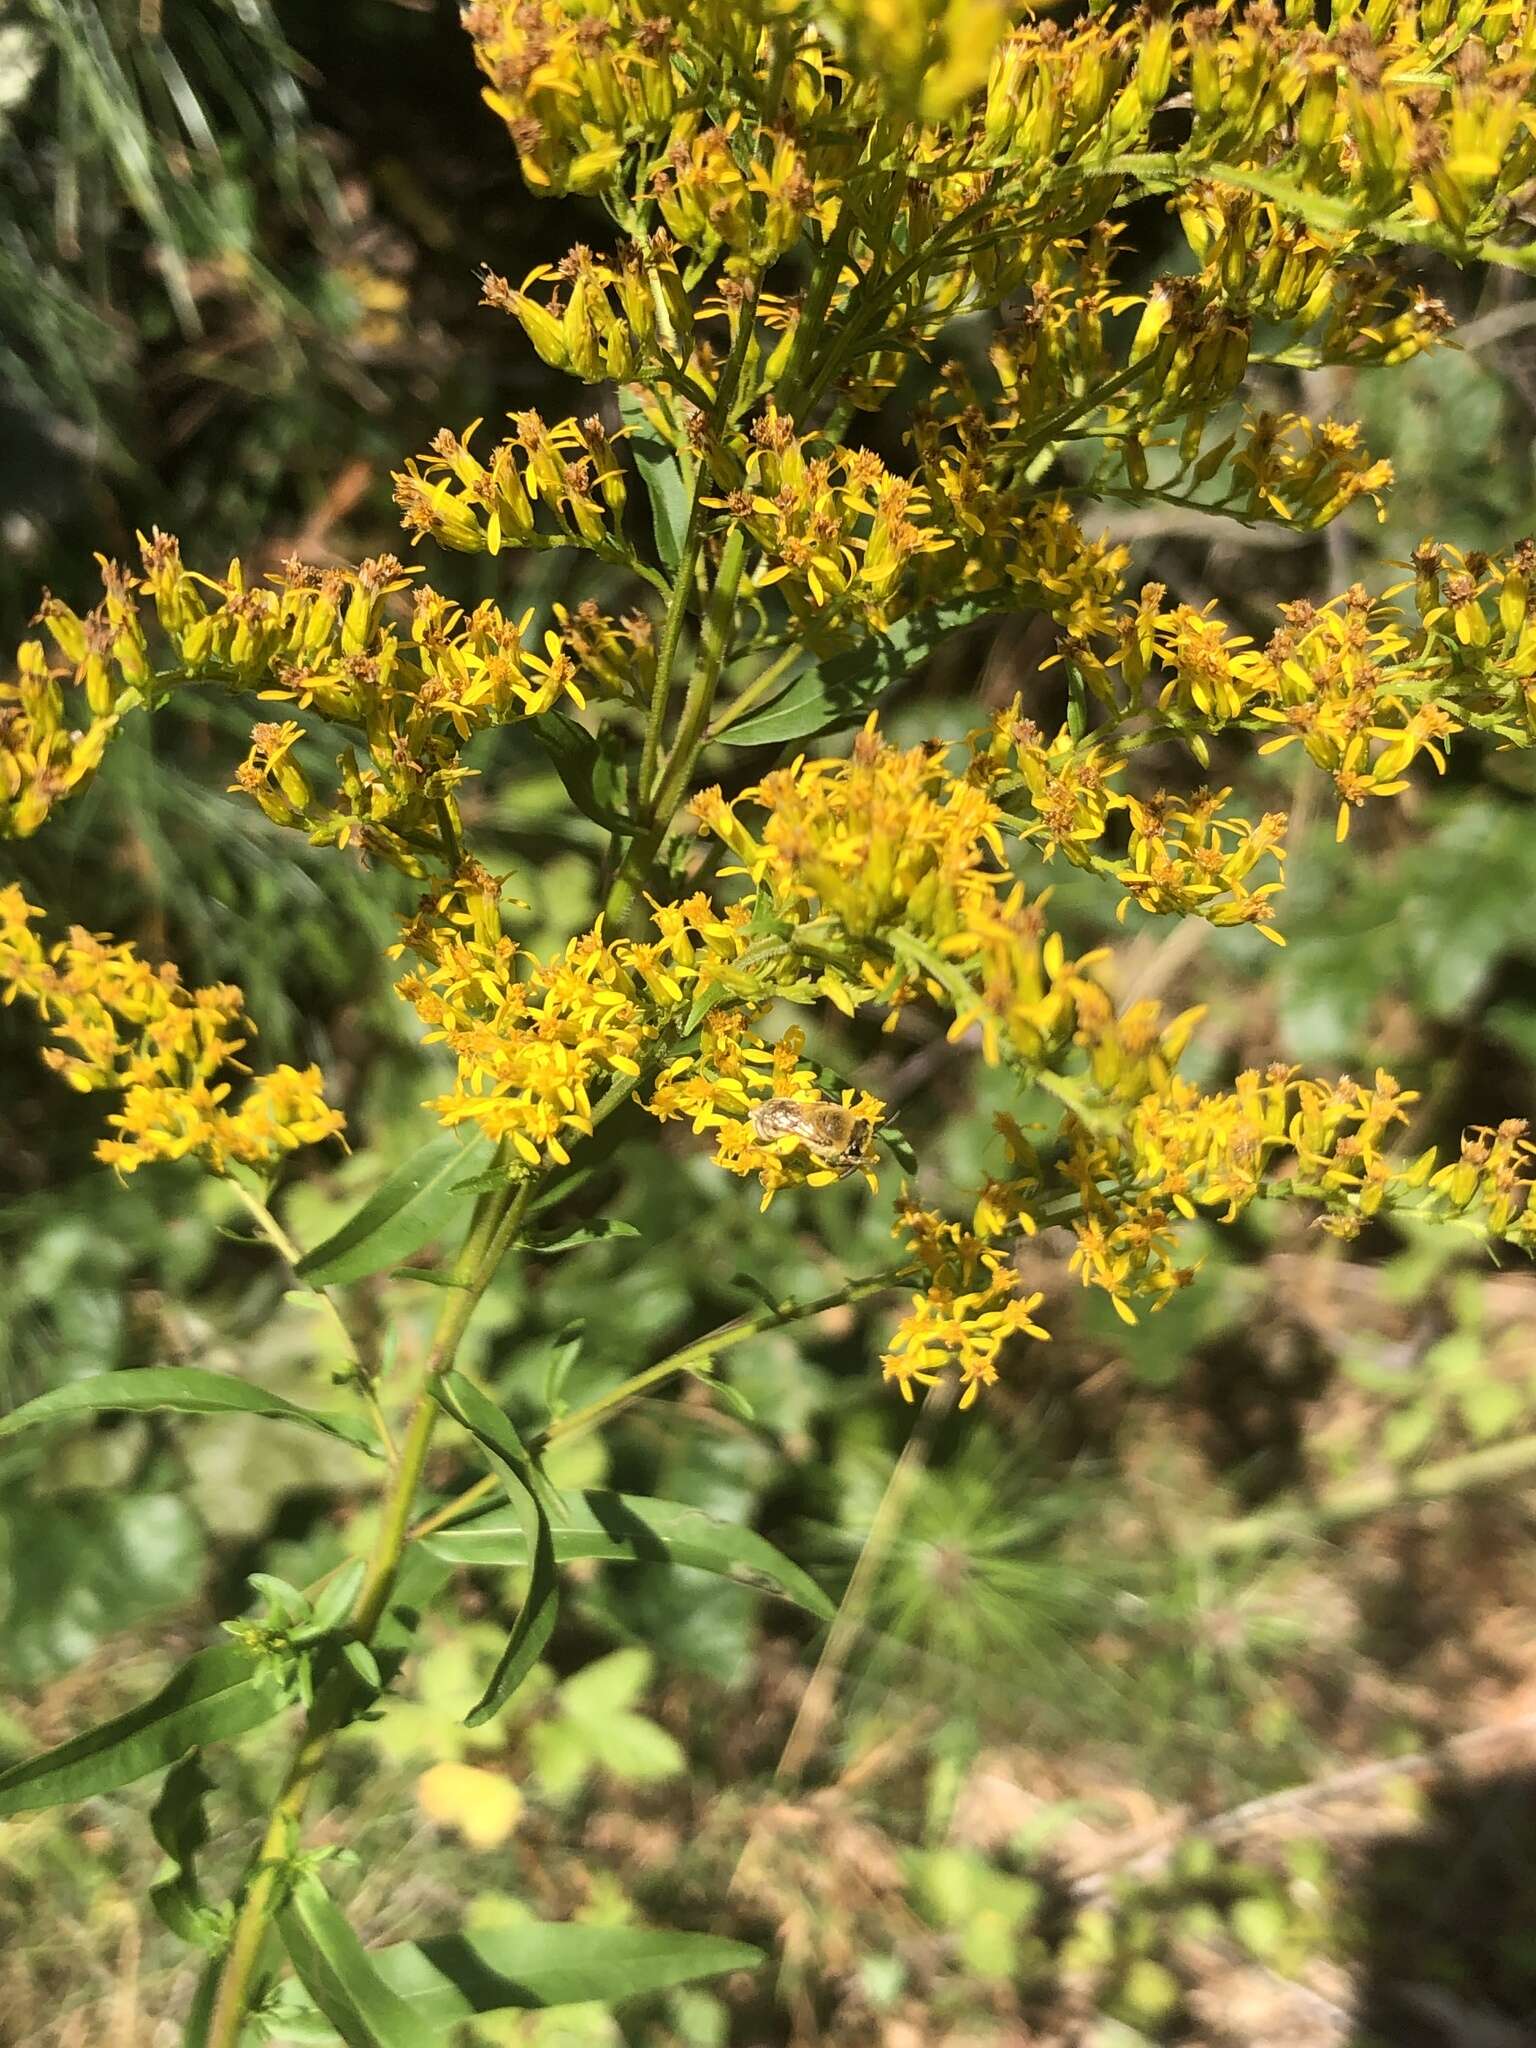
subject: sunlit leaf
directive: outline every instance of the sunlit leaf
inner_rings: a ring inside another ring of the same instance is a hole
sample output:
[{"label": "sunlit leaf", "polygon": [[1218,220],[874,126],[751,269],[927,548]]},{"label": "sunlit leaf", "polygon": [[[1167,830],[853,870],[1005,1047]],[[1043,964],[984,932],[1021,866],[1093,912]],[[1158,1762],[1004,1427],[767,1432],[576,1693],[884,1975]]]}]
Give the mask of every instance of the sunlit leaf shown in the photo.
[{"label": "sunlit leaf", "polygon": [[241,1734],[278,1714],[286,1703],[283,1695],[247,1650],[232,1644],[215,1646],[192,1657],[152,1699],[48,1751],[0,1770],[0,1817],[76,1801],[115,1789],[177,1762],[195,1747]]},{"label": "sunlit leaf", "polygon": [[462,1144],[450,1131],[428,1140],[405,1164],[392,1173],[361,1208],[329,1238],[309,1252],[298,1264],[296,1272],[315,1287],[346,1284],[395,1265],[441,1234],[467,1202],[459,1184],[485,1170],[493,1148],[481,1137]]},{"label": "sunlit leaf", "polygon": [[[569,1494],[549,1512],[549,1524],[555,1559],[561,1563],[585,1559],[692,1566],[787,1599],[823,1619],[831,1616],[831,1602],[811,1578],[755,1532],[683,1504],[601,1490]],[[527,1568],[531,1556],[521,1520],[505,1509],[497,1509],[426,1538],[422,1547],[453,1564]]]},{"label": "sunlit leaf", "polygon": [[313,1873],[304,1873],[293,1883],[277,1919],[284,1946],[306,1991],[350,2048],[422,2048],[421,2018],[386,1981],[345,1917]]},{"label": "sunlit leaf", "polygon": [[524,1545],[523,1559],[531,1575],[526,1597],[486,1692],[465,1718],[468,1726],[477,1726],[492,1717],[520,1685],[540,1655],[552,1632],[558,1606],[556,1559],[540,1476],[509,1419],[470,1381],[451,1371],[434,1384],[434,1394],[443,1408],[475,1436],[505,1486]]},{"label": "sunlit leaf", "polygon": [[197,1414],[249,1413],[293,1422],[336,1436],[375,1455],[379,1454],[373,1431],[363,1419],[311,1411],[236,1376],[194,1367],[151,1367],[97,1375],[57,1386],[0,1418],[0,1439],[30,1428],[94,1413],[167,1411]]}]

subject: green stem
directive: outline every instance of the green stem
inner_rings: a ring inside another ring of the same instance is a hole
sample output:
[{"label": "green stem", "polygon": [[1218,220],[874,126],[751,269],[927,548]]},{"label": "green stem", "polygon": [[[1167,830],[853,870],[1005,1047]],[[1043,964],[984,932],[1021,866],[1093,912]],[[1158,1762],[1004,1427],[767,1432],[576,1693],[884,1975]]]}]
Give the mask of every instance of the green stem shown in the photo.
[{"label": "green stem", "polygon": [[376,1390],[377,1369],[372,1359],[366,1359],[345,1317],[330,1292],[302,1279],[297,1270],[303,1254],[266,1203],[231,1175],[227,1181],[252,1216],[264,1236],[288,1266],[296,1287],[315,1296],[330,1316],[354,1369],[355,1381],[392,1466],[397,1461],[398,1451]]},{"label": "green stem", "polygon": [[706,737],[711,741],[744,716],[768,695],[790,667],[803,656],[803,648],[797,643],[783,650],[723,711],[709,726]]},{"label": "green stem", "polygon": [[584,1406],[556,1420],[531,1442],[535,1451],[586,1432],[658,1384],[680,1373],[694,1371],[754,1336],[850,1304],[893,1287],[916,1269],[903,1265],[847,1284],[819,1298],[756,1312],[693,1341]]},{"label": "green stem", "polygon": [[[850,1283],[811,1301],[789,1303],[737,1320],[686,1345],[624,1381],[583,1408],[555,1420],[530,1440],[530,1449],[536,1454],[601,1424],[653,1388],[680,1373],[693,1370],[761,1332],[782,1327],[883,1292],[916,1275],[917,1269],[907,1264]],[[493,1474],[478,1481],[412,1527],[410,1538],[416,1540],[462,1519],[498,1490],[501,1483]]]},{"label": "green stem", "polygon": [[[650,802],[670,692],[671,677],[693,587],[702,543],[703,500],[710,478],[702,452],[695,457],[693,483],[685,531],[673,577],[657,655],[656,669],[636,787],[643,805]],[[711,427],[717,431],[729,414],[756,327],[755,281],[750,281],[740,307],[737,331],[709,411]]]},{"label": "green stem", "polygon": [[826,340],[822,326],[851,244],[854,224],[852,208],[844,201],[840,206],[838,222],[822,250],[796,328],[795,337],[775,401],[778,412],[793,418],[801,397],[813,349],[823,346]]},{"label": "green stem", "polygon": [[747,539],[744,527],[732,528],[722,552],[720,567],[703,624],[699,657],[684,705],[678,735],[661,776],[655,803],[655,821],[664,828],[687,790],[692,770],[702,746],[719,679],[729,652],[736,602],[744,569]]},{"label": "green stem", "polygon": [[618,922],[635,899],[656,856],[675,811],[685,791],[704,738],[719,679],[729,648],[737,597],[745,563],[746,531],[739,526],[732,528],[724,545],[719,569],[702,628],[699,651],[680,722],[678,736],[660,777],[646,829],[632,841],[607,897],[605,916],[610,924]]},{"label": "green stem", "polygon": [[658,648],[655,672],[636,787],[642,804],[648,801],[655,774],[670,689],[670,680],[694,582],[694,571],[702,539],[702,500],[708,472],[702,459],[696,459],[687,520]]},{"label": "green stem", "polygon": [[[366,1645],[383,1618],[398,1572],[438,1410],[432,1384],[451,1366],[466,1327],[519,1226],[534,1185],[529,1181],[495,1194],[477,1215],[455,1266],[456,1286],[436,1331],[349,1625],[350,1637]],[[336,1732],[347,1720],[356,1692],[349,1672],[325,1680],[310,1711],[259,1848],[248,1871],[230,1945],[224,1957],[205,2048],[237,2048],[285,1866],[293,1850],[313,1785]]]},{"label": "green stem", "polygon": [[434,812],[441,844],[441,848],[450,876],[456,875],[463,863],[463,848],[452,798],[440,797],[434,800]]}]

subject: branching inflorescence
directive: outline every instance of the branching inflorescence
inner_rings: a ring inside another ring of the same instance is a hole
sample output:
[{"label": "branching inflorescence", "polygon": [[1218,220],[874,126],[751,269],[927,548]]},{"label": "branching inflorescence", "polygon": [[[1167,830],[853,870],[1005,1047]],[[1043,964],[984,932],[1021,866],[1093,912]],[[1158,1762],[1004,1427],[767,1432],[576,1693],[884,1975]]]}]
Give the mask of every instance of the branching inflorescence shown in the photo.
[{"label": "branching inflorescence", "polygon": [[[1262,1194],[1308,1203],[1341,1236],[1388,1209],[1460,1221],[1482,1236],[1529,1244],[1534,1149],[1518,1125],[1468,1134],[1456,1159],[1396,1151],[1411,1092],[1273,1067],[1205,1093],[1178,1071],[1198,1015],[1116,1003],[1107,951],[1072,958],[1049,918],[1052,862],[1099,878],[1108,935],[1127,917],[1191,917],[1276,940],[1287,820],[1234,812],[1233,760],[1295,746],[1333,784],[1339,832],[1470,735],[1503,747],[1536,739],[1536,548],[1524,541],[1497,559],[1425,541],[1394,587],[1281,606],[1267,642],[1127,578],[1127,551],[1084,530],[1084,507],[1122,500],[1310,530],[1383,497],[1393,478],[1351,421],[1315,420],[1276,401],[1298,370],[1402,363],[1442,342],[1451,320],[1396,251],[1536,270],[1521,216],[1536,174],[1536,8],[1510,0],[1111,7],[1064,20],[1023,5],[712,0],[667,14],[633,0],[478,0],[463,12],[475,57],[533,194],[581,193],[607,212],[614,241],[483,289],[545,362],[594,389],[577,418],[515,414],[505,439],[444,431],[395,478],[411,542],[470,553],[584,550],[629,597],[626,611],[464,609],[398,560],[202,575],[157,531],[84,615],[49,597],[0,697],[0,830],[26,836],[91,776],[122,719],[195,687],[242,691],[268,706],[232,779],[274,824],[421,879],[399,989],[457,1069],[435,1112],[496,1146],[501,1194],[482,1192],[437,1377],[532,1191],[623,1101],[712,1137],[718,1166],[777,1190],[876,1171],[873,1151],[839,1162],[759,1114],[766,1102],[833,1106],[876,1129],[885,1105],[809,1065],[799,1031],[764,1035],[777,1003],[896,1021],[914,1005],[1055,1106],[1047,1124],[999,1117],[996,1155],[958,1219],[904,1194],[898,1222],[913,1299],[883,1358],[901,1392],[956,1376],[971,1401],[1016,1339],[1046,1335],[1017,1253],[1045,1222],[1071,1226],[1070,1273],[1132,1321],[1191,1279],[1180,1224],[1201,1215],[1229,1223]],[[340,1128],[313,1072],[262,1076],[230,1113],[217,1074],[237,1050],[238,991],[189,991],[88,934],[46,948],[7,891],[0,972],[72,1050],[54,1057],[70,1081],[124,1095],[102,1154],[123,1169],[180,1152],[260,1168]],[[606,836],[604,914],[543,959],[506,934],[498,878],[466,847],[463,799],[479,736],[513,725]],[[898,747],[881,733],[877,700],[956,625],[1016,611],[1049,621],[1068,718],[1016,700],[958,743]],[[842,730],[852,744],[770,765],[731,799],[705,781],[725,745],[780,747]],[[1188,250],[1175,275],[1144,277],[1129,216],[1166,205]],[[210,2039],[231,2048],[258,1951],[237,1931]],[[409,1519],[400,1511],[353,1630],[364,1641],[380,1617]],[[1191,763],[1177,792],[1141,772],[1153,742]],[[347,735],[332,775],[317,778],[313,721]],[[430,1385],[404,1473],[415,1480],[433,1415]],[[953,361],[959,316],[985,337]],[[323,1689],[310,1713],[321,1733],[339,1717]],[[1223,787],[1202,786],[1221,734]],[[272,1904],[256,1881],[241,1926]]]}]

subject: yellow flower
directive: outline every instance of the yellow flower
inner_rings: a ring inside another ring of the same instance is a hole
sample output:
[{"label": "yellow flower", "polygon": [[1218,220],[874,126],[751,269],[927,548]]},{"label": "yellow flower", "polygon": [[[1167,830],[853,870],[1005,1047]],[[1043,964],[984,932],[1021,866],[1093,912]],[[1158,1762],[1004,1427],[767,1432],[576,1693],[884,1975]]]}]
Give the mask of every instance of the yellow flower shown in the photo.
[{"label": "yellow flower", "polygon": [[1026,1293],[1008,1254],[930,1210],[904,1202],[897,1228],[928,1275],[926,1287],[912,1296],[909,1310],[891,1337],[882,1359],[884,1378],[896,1382],[905,1400],[912,1401],[914,1385],[933,1386],[953,1371],[961,1382],[960,1408],[971,1407],[983,1387],[997,1382],[999,1361],[1011,1339],[1020,1335],[1045,1342],[1050,1334],[1032,1319],[1044,1297],[1041,1292]]},{"label": "yellow flower", "polygon": [[244,1045],[243,997],[232,985],[185,990],[172,966],[152,969],[130,947],[74,928],[66,939],[47,946],[31,928],[40,913],[13,884],[0,890],[0,975],[6,1003],[22,997],[32,1001],[60,1044],[45,1051],[44,1059],[77,1092],[120,1092],[123,1106],[106,1117],[117,1136],[99,1142],[95,1155],[125,1175],[152,1161],[196,1157],[221,1174],[232,1161],[270,1172],[288,1151],[341,1134],[345,1119],[325,1102],[319,1069],[282,1066],[253,1080],[235,1110],[226,1107],[232,1084],[222,1075],[242,1070],[236,1056]]}]

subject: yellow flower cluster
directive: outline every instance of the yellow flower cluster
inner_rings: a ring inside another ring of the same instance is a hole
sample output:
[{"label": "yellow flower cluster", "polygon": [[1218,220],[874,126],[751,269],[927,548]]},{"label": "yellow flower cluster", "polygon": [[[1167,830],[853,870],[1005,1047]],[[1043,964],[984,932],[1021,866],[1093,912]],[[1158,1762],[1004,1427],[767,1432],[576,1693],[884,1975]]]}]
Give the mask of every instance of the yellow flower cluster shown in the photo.
[{"label": "yellow flower cluster", "polygon": [[778,586],[796,619],[819,628],[850,622],[878,632],[913,601],[907,566],[921,556],[942,554],[954,544],[932,524],[927,494],[908,479],[891,473],[875,453],[862,449],[809,455],[810,438],[797,436],[792,423],[770,406],[755,422],[744,468],[713,450],[717,479],[734,478],[728,497],[704,501],[727,510],[762,549],[762,562],[751,580],[758,590]]},{"label": "yellow flower cluster", "polygon": [[[1298,741],[1317,766],[1332,776],[1340,799],[1339,837],[1345,836],[1351,808],[1406,788],[1406,770],[1421,757],[1443,771],[1448,741],[1462,728],[1484,729],[1507,744],[1530,745],[1536,737],[1536,608],[1531,602],[1536,549],[1526,542],[1503,562],[1426,545],[1414,554],[1414,580],[1375,598],[1358,585],[1321,608],[1304,601],[1280,607],[1284,623],[1262,650],[1209,615],[1185,606],[1160,611],[1161,590],[1151,585],[1139,610],[1122,624],[1118,658],[1126,685],[1145,689],[1168,722],[1187,730],[1240,721],[1266,734],[1266,753]],[[1396,600],[1410,587],[1416,592],[1417,626]]]},{"label": "yellow flower cluster", "polygon": [[1242,435],[1232,456],[1233,490],[1217,506],[1247,517],[1259,517],[1266,510],[1285,523],[1311,528],[1327,525],[1361,496],[1373,498],[1381,518],[1386,517],[1380,495],[1394,480],[1390,462],[1371,458],[1362,445],[1359,425],[1325,420],[1319,423],[1297,414],[1260,412],[1245,421]]},{"label": "yellow flower cluster", "polygon": [[[895,749],[881,738],[872,714],[848,759],[798,760],[727,804],[717,789],[700,793],[692,802],[700,823],[730,849],[739,864],[721,872],[746,875],[764,891],[776,917],[794,927],[793,948],[817,971],[808,988],[850,1014],[860,1001],[883,1005],[891,1029],[902,1006],[925,992],[953,1012],[952,1037],[978,1030],[986,1059],[1038,1062],[1069,1041],[1094,954],[1072,962],[1003,859],[1002,812],[978,780],[949,773],[946,746]],[[763,808],[761,837],[753,835],[737,810],[747,803]]]},{"label": "yellow flower cluster", "polygon": [[[764,1211],[781,1188],[794,1185],[827,1186],[842,1177],[840,1170],[793,1132],[762,1135],[751,1118],[767,1102],[798,1104],[821,1111],[828,1102],[815,1073],[801,1061],[805,1034],[795,1027],[772,1045],[752,1030],[752,1013],[723,1009],[705,1019],[698,1050],[670,1062],[658,1076],[645,1106],[660,1120],[688,1119],[695,1133],[709,1131],[715,1135],[714,1163],[739,1176],[758,1175]],[[862,1090],[843,1089],[837,1106],[872,1133],[884,1117],[885,1104]],[[872,1190],[877,1186],[872,1154],[867,1147],[858,1168]]]},{"label": "yellow flower cluster", "polygon": [[70,796],[93,776],[119,720],[115,710],[95,711],[87,707],[83,725],[58,670],[49,663],[44,645],[34,639],[19,647],[15,679],[0,679],[0,837],[28,837],[40,828],[56,803]]},{"label": "yellow flower cluster", "polygon": [[60,1045],[44,1049],[43,1058],[78,1093],[119,1093],[123,1104],[106,1119],[119,1135],[99,1142],[95,1155],[125,1176],[148,1162],[195,1157],[220,1174],[233,1162],[270,1172],[289,1151],[342,1133],[344,1118],[325,1103],[319,1069],[283,1065],[252,1080],[234,1110],[226,1106],[232,1088],[225,1071],[245,1071],[237,1059],[249,1030],[240,989],[228,984],[185,990],[171,965],[152,969],[130,947],[77,928],[50,946],[32,928],[42,913],[11,885],[0,889],[0,979],[7,1004],[21,997],[34,1004]]},{"label": "yellow flower cluster", "polygon": [[[823,1106],[827,1101],[813,1071],[800,1062],[804,1034],[791,1030],[773,1047],[751,1029],[782,973],[783,945],[755,965],[747,905],[720,910],[703,894],[651,907],[654,936],[643,941],[605,936],[600,922],[545,963],[524,951],[501,930],[497,879],[468,863],[452,887],[424,901],[401,944],[422,962],[397,985],[427,1026],[427,1043],[443,1043],[458,1061],[455,1088],[429,1105],[446,1125],[471,1124],[495,1141],[506,1140],[527,1168],[568,1163],[568,1142],[591,1134],[608,1089],[620,1096],[641,1083],[643,1105],[662,1122],[685,1117],[695,1132],[714,1132],[716,1162],[735,1174],[760,1176],[764,1206],[786,1185],[826,1185],[840,1176],[821,1155],[785,1135],[759,1135],[751,1121],[752,1108],[772,1099]],[[841,1104],[875,1130],[884,1104],[858,1091],[844,1091]],[[706,1006],[697,1049],[679,1053],[690,1011]],[[735,993],[751,1000],[748,1010],[720,1007]]]},{"label": "yellow flower cluster", "polygon": [[1014,1263],[1013,1249],[911,1202],[903,1202],[897,1229],[926,1275],[925,1287],[912,1296],[909,1310],[893,1333],[882,1359],[884,1378],[895,1381],[906,1401],[912,1401],[914,1385],[932,1386],[953,1371],[961,1382],[960,1408],[971,1407],[983,1387],[997,1382],[999,1356],[1018,1334],[1045,1341],[1049,1333],[1032,1319],[1044,1294],[1025,1291]]},{"label": "yellow flower cluster", "polygon": [[1410,1160],[1394,1156],[1390,1141],[1417,1097],[1380,1070],[1370,1086],[1345,1078],[1332,1082],[1302,1076],[1290,1067],[1240,1074],[1231,1089],[1206,1094],[1171,1073],[1124,1100],[1123,1123],[1066,1118],[1056,1171],[1077,1189],[1081,1204],[1073,1264],[1085,1284],[1104,1288],[1125,1320],[1135,1321],[1132,1300],[1149,1300],[1154,1309],[1192,1275],[1176,1264],[1177,1221],[1211,1209],[1230,1224],[1257,1198],[1282,1196],[1319,1205],[1322,1228],[1350,1238],[1381,1210],[1461,1223],[1487,1238],[1536,1245],[1536,1216],[1528,1209],[1536,1156],[1523,1121],[1467,1133],[1458,1158],[1442,1165],[1433,1147]]},{"label": "yellow flower cluster", "polygon": [[[949,774],[944,746],[895,749],[878,732],[876,715],[871,713],[848,758],[798,759],[726,803],[718,789],[700,793],[692,806],[702,825],[726,844],[740,865],[723,870],[766,886],[777,913],[808,924],[825,915],[856,940],[901,927],[944,940],[965,936],[973,907],[1006,885],[999,809],[982,787]],[[758,805],[766,815],[758,838],[738,815],[743,805]]]},{"label": "yellow flower cluster", "polygon": [[694,50],[712,60],[712,68],[749,63],[759,38],[755,10],[708,0],[690,10],[685,51],[672,21],[621,0],[595,0],[577,13],[557,0],[477,0],[462,13],[479,64],[489,80],[486,101],[509,125],[526,181],[535,192],[595,192],[614,182],[627,152],[647,143],[653,149],[671,132],[676,111],[692,97],[687,64]]},{"label": "yellow flower cluster", "polygon": [[[585,245],[576,245],[557,266],[542,265],[529,272],[519,290],[493,271],[485,274],[483,302],[517,319],[540,357],[556,369],[587,381],[626,381],[642,370],[658,369],[669,361],[688,361],[693,345],[694,310],[673,257],[670,237],[660,231],[644,244],[631,243],[611,262],[596,257]],[[550,284],[546,299],[533,297],[532,286]]]},{"label": "yellow flower cluster", "polygon": [[1177,210],[1186,239],[1201,268],[1193,285],[1167,278],[1159,283],[1164,293],[1195,289],[1207,305],[1227,304],[1241,317],[1260,310],[1267,325],[1283,327],[1290,337],[1281,349],[1271,343],[1262,359],[1306,367],[1319,362],[1396,365],[1435,345],[1453,323],[1445,306],[1416,286],[1353,254],[1339,255],[1335,237],[1287,215],[1279,205],[1242,188],[1196,180],[1180,194]]},{"label": "yellow flower cluster", "polygon": [[681,1006],[745,949],[745,911],[719,912],[703,895],[657,910],[653,940],[607,939],[599,926],[574,938],[547,963],[525,952],[500,929],[498,881],[471,867],[447,892],[425,902],[403,944],[422,962],[397,985],[428,1027],[427,1042],[445,1044],[459,1065],[454,1090],[431,1105],[445,1124],[472,1124],[493,1140],[506,1140],[529,1168],[568,1161],[566,1138],[591,1134],[595,1091],[618,1078],[633,1083],[642,1075],[642,1061]]},{"label": "yellow flower cluster", "polygon": [[[50,597],[38,613],[64,665],[50,664],[40,641],[22,647],[18,683],[0,688],[0,833],[22,836],[37,829],[53,803],[90,775],[122,713],[198,681],[252,690],[265,699],[314,711],[358,735],[363,755],[350,748],[338,759],[340,789],[317,796],[296,753],[304,730],[295,720],[260,724],[235,780],[275,822],[304,830],[313,842],[349,845],[415,873],[424,873],[423,853],[441,852],[439,807],[467,773],[460,751],[480,730],[600,696],[646,692],[653,655],[650,623],[639,616],[615,622],[592,605],[555,609],[556,624],[535,642],[529,613],[514,621],[488,600],[467,613],[389,555],[363,562],[356,571],[319,570],[292,559],[264,582],[252,582],[238,560],[221,580],[186,569],[176,540],[158,532],[143,544],[143,579],[103,561],[104,601],[85,615]],[[165,667],[152,666],[147,596],[165,644]]]},{"label": "yellow flower cluster", "polygon": [[481,422],[473,422],[461,436],[443,428],[426,456],[410,459],[393,480],[403,524],[417,541],[428,536],[445,548],[461,552],[498,554],[502,548],[531,549],[579,546],[619,564],[631,565],[635,559],[621,532],[628,482],[601,419],[566,420],[551,428],[536,411],[512,414],[515,435],[498,443],[484,463],[468,446]]},{"label": "yellow flower cluster", "polygon": [[[1285,814],[1267,813],[1256,823],[1223,814],[1232,789],[1200,789],[1181,797],[1159,791],[1144,800],[1111,787],[1111,780],[1127,766],[1091,740],[1075,742],[1065,729],[1047,743],[1039,728],[1023,716],[1018,698],[972,738],[978,773],[997,777],[992,786],[999,798],[1018,788],[1035,815],[1018,826],[1021,838],[1039,841],[1047,861],[1059,851],[1072,863],[1107,876],[1125,892],[1116,913],[1122,922],[1133,903],[1149,913],[1197,916],[1217,926],[1254,925],[1275,944],[1284,940],[1270,925],[1284,861]],[[1124,855],[1108,857],[1097,849],[1118,814],[1127,819],[1128,835]],[[1254,884],[1253,873],[1265,859],[1275,864],[1275,876]]]},{"label": "yellow flower cluster", "polygon": [[1257,1198],[1284,1198],[1316,1207],[1321,1228],[1351,1238],[1378,1212],[1459,1224],[1483,1238],[1536,1249],[1536,1147],[1520,1119],[1466,1133],[1457,1157],[1442,1164],[1434,1148],[1410,1158],[1394,1155],[1391,1142],[1416,1097],[1383,1071],[1369,1084],[1311,1078],[1283,1065],[1239,1075],[1231,1088],[1205,1094],[1175,1072],[1199,1011],[1164,1021],[1157,1003],[1138,1003],[1118,1016],[1103,991],[1081,1004],[1076,1044],[1088,1057],[1082,1078],[1051,1077],[1051,1087],[1068,1105],[1057,1128],[1033,1145],[1007,1116],[996,1119],[1010,1161],[1005,1176],[983,1182],[968,1226],[906,1204],[901,1225],[930,1279],[893,1339],[884,1366],[888,1377],[924,1383],[957,1368],[969,1394],[995,1378],[999,1352],[1014,1331],[1041,1336],[1031,1319],[1040,1296],[1022,1298],[1017,1252],[1045,1217],[1069,1222],[1076,1243],[1067,1263],[1083,1285],[1106,1293],[1121,1320],[1132,1324],[1194,1280],[1196,1268],[1182,1257],[1181,1225],[1204,1212],[1229,1225]]}]

